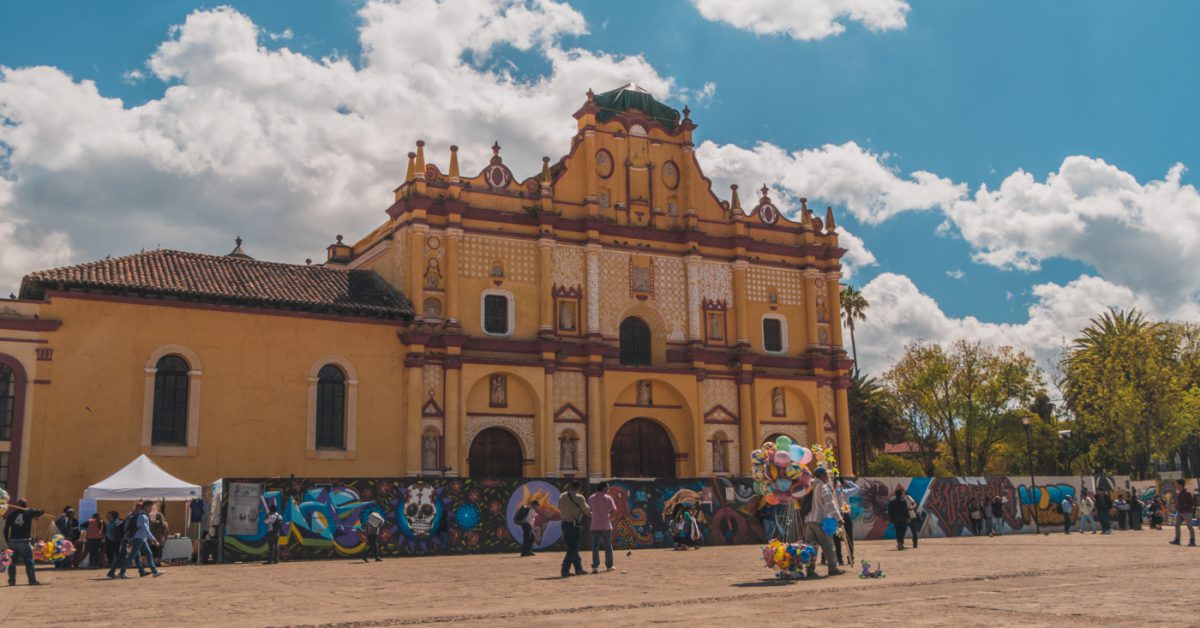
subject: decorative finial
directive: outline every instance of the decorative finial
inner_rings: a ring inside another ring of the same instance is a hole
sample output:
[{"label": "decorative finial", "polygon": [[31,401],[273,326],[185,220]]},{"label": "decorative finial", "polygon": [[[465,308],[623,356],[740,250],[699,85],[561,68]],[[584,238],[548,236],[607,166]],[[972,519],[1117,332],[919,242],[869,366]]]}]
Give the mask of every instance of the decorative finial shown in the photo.
[{"label": "decorative finial", "polygon": [[450,159],[448,176],[453,179],[457,179],[460,175],[459,168],[459,164],[457,155],[458,149],[458,145],[451,145],[450,148],[451,154]]},{"label": "decorative finial", "polygon": [[312,259],[310,258],[306,258],[305,260],[305,264],[307,265],[311,265],[312,263]]},{"label": "decorative finial", "polygon": [[416,153],[410,151],[408,154],[408,166],[405,178],[405,183],[411,182],[415,176],[415,163]]},{"label": "decorative finial", "polygon": [[836,226],[833,214],[831,207],[827,207],[826,213],[825,224],[827,231],[836,231]]},{"label": "decorative finial", "polygon": [[685,106],[682,111],[683,115],[684,120],[689,120],[690,118],[690,111],[691,111],[689,107],[685,105]]},{"label": "decorative finial", "polygon": [[764,182],[763,186],[760,191],[761,191],[762,199],[764,202],[769,200],[768,194],[769,192],[769,188],[765,182]]},{"label": "decorative finial", "polygon": [[543,156],[542,160],[543,164],[542,169],[542,183],[548,184],[550,180],[550,169],[549,165],[550,159],[548,156]]},{"label": "decorative finial", "polygon": [[494,143],[491,148],[495,156],[498,156],[500,151],[501,147],[498,143],[498,139],[497,141],[494,141]]},{"label": "decorative finial", "polygon": [[593,103],[594,101],[594,94],[593,89],[589,88],[586,93],[588,103]]},{"label": "decorative finial", "polygon": [[341,234],[337,234],[339,235],[336,235],[336,243],[338,244],[342,244],[343,240],[343,236]]},{"label": "decorative finial", "polygon": [[243,239],[242,239],[239,234],[235,239],[235,243],[237,247],[241,247],[243,243]]},{"label": "decorative finial", "polygon": [[738,184],[731,184],[732,197],[731,202],[731,209],[736,211],[740,213],[742,209],[738,193]]},{"label": "decorative finial", "polygon": [[416,143],[417,147],[415,169],[415,178],[424,179],[426,169],[425,165],[424,148],[425,144],[424,140],[418,140]]},{"label": "decorative finial", "polygon": [[501,148],[498,142],[499,141],[495,141],[491,148],[493,152],[493,156],[490,162],[493,165],[498,165],[502,163],[502,159],[500,156],[500,150]]}]

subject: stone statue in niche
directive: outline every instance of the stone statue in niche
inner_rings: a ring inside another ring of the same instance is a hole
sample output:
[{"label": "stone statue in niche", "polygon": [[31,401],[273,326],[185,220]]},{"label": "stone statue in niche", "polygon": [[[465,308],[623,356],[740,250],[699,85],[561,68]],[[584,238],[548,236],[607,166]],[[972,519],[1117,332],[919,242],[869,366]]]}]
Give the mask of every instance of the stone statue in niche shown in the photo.
[{"label": "stone statue in niche", "polygon": [[826,307],[825,298],[819,295],[816,298],[816,310],[818,322],[823,323],[828,322],[828,312]]},{"label": "stone statue in niche", "polygon": [[718,435],[713,440],[712,445],[713,473],[724,473],[728,472],[728,453],[725,441]]},{"label": "stone statue in niche", "polygon": [[777,293],[773,288],[768,291],[767,297],[768,303],[773,304],[778,304],[778,297]]},{"label": "stone statue in niche", "polygon": [[435,298],[428,298],[424,300],[423,311],[423,316],[430,318],[439,318],[441,315],[441,301]]},{"label": "stone statue in niche", "polygon": [[422,439],[422,470],[439,470],[439,438],[437,434],[433,432],[426,432]]},{"label": "stone statue in niche", "polygon": [[562,437],[560,441],[560,468],[564,471],[574,471],[578,468],[577,463],[577,451],[578,439],[571,434],[567,434]]},{"label": "stone statue in niche", "polygon": [[646,267],[635,266],[631,269],[632,277],[632,286],[634,291],[639,292],[651,292],[651,276],[650,269]]},{"label": "stone statue in niche", "polygon": [[489,403],[490,407],[507,407],[507,376],[498,374],[490,376],[489,389]]},{"label": "stone statue in niche", "polygon": [[710,313],[708,316],[708,335],[710,340],[719,340],[723,339],[721,315],[717,313]]},{"label": "stone statue in niche", "polygon": [[772,390],[772,415],[778,417],[786,416],[786,408],[785,395],[782,388],[777,387]]},{"label": "stone statue in niche", "polygon": [[425,289],[437,290],[440,286],[441,275],[439,261],[435,258],[428,259],[425,275]]},{"label": "stone statue in niche", "polygon": [[492,262],[490,270],[490,275],[493,277],[504,277],[505,275],[504,267],[502,262],[497,260]]},{"label": "stone statue in niche", "polygon": [[574,331],[576,328],[576,311],[575,302],[570,300],[564,300],[559,303],[559,329],[567,331]]},{"label": "stone statue in niche", "polygon": [[642,406],[648,406],[653,405],[652,392],[652,382],[645,380],[640,380],[637,385],[637,405]]}]

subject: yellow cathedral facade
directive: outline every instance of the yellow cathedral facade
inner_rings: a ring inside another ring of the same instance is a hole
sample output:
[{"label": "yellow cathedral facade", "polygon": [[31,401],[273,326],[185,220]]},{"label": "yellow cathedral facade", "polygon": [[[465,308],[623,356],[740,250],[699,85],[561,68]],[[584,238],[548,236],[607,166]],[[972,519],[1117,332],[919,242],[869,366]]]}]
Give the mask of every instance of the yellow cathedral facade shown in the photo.
[{"label": "yellow cathedral facade", "polygon": [[295,265],[254,260],[239,246],[225,256],[162,249],[29,274],[18,298],[0,303],[0,483],[46,508],[75,502],[84,489],[144,453],[182,479],[202,484],[222,477],[507,476],[544,477],[696,477],[749,474],[748,452],[775,435],[835,447],[844,474],[852,475],[847,397],[850,362],[843,348],[839,298],[841,249],[831,210],[818,217],[803,204],[794,222],[762,190],[741,200],[736,186],[722,200],[693,154],[694,121],[633,85],[588,97],[575,114],[578,125],[565,156],[518,179],[494,144],[488,165],[474,175],[460,172],[456,146],[440,167],[418,142],[382,225],[351,244],[339,236],[322,264]]}]

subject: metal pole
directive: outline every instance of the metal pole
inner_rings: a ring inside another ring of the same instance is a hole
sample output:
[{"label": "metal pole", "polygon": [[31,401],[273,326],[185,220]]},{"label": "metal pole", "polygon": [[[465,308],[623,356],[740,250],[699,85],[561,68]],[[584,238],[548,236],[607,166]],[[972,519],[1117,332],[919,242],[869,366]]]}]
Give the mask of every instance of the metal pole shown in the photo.
[{"label": "metal pole", "polygon": [[1036,481],[1034,475],[1034,469],[1032,451],[1031,427],[1028,425],[1024,425],[1027,438],[1027,453],[1030,469],[1031,491],[1031,496],[1036,494],[1037,496],[1033,498],[1033,515],[1035,526],[1035,533],[1040,534],[1040,523],[1038,515],[1038,507],[1040,500],[1040,493],[1037,493]]}]

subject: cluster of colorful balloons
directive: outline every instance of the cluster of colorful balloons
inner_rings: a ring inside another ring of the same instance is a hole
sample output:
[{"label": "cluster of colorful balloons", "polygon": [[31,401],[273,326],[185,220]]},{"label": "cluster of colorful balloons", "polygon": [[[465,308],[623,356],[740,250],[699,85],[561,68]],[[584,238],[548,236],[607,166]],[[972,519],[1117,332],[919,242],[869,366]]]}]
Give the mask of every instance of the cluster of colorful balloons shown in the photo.
[{"label": "cluster of colorful balloons", "polygon": [[60,534],[54,534],[49,541],[38,541],[34,548],[34,553],[35,559],[50,562],[54,562],[65,558],[74,554],[76,550],[73,543],[65,538]]},{"label": "cluster of colorful balloons", "polygon": [[5,573],[12,563],[12,559],[13,551],[10,549],[4,549],[0,554],[0,574]]},{"label": "cluster of colorful balloons", "polygon": [[813,458],[813,452],[798,444],[793,443],[788,436],[780,436],[773,442],[764,442],[761,448],[751,453],[752,475],[755,481],[754,490],[770,504],[788,504],[795,498],[803,497],[808,491],[813,474],[805,467]]},{"label": "cluster of colorful balloons", "polygon": [[2,488],[0,488],[0,516],[4,516],[6,513],[8,507],[9,497],[8,493]]},{"label": "cluster of colorful balloons", "polygon": [[816,547],[803,543],[788,543],[775,539],[762,548],[764,562],[767,567],[775,570],[778,578],[804,578],[804,568],[814,565],[817,555]]}]

